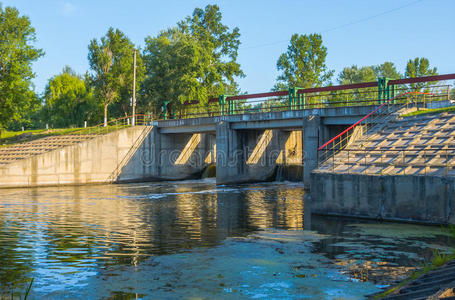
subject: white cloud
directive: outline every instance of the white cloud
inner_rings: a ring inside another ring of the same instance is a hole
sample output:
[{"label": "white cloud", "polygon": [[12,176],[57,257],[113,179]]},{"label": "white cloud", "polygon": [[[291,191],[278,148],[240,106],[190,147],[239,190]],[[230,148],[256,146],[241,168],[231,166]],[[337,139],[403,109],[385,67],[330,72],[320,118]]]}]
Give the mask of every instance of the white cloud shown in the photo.
[{"label": "white cloud", "polygon": [[62,14],[65,16],[69,16],[73,14],[76,10],[76,6],[69,2],[64,2],[62,8]]}]

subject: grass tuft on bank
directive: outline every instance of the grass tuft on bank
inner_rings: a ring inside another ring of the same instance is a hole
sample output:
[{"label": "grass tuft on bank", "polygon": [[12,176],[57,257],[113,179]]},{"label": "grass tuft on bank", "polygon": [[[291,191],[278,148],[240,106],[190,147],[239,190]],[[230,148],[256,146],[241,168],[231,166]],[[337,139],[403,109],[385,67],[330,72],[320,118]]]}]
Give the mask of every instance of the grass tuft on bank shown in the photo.
[{"label": "grass tuft on bank", "polygon": [[51,136],[67,135],[76,134],[104,134],[128,127],[127,125],[111,125],[113,126],[103,127],[102,126],[89,128],[73,128],[51,129],[25,130],[27,131],[0,131],[0,147],[7,146],[20,143],[28,142],[39,139]]},{"label": "grass tuft on bank", "polygon": [[440,113],[447,112],[455,111],[455,106],[450,106],[448,107],[432,109],[423,109],[405,114],[401,115],[401,117],[408,117],[420,115],[431,114],[436,114]]},{"label": "grass tuft on bank", "polygon": [[[425,274],[438,268],[455,259],[455,251],[449,255],[441,253],[439,250],[434,250],[432,258],[430,262],[425,262],[423,267],[413,273],[405,280],[396,285],[380,294],[375,295],[373,299],[381,299],[386,297],[409,283]],[[455,225],[450,225],[442,229],[450,233],[451,236],[455,237]]]}]

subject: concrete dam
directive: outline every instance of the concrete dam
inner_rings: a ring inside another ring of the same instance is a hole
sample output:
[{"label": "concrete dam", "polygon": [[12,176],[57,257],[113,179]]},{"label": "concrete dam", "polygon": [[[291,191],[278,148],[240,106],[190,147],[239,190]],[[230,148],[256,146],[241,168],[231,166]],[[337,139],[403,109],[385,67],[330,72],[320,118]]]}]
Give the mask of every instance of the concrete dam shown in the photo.
[{"label": "concrete dam", "polygon": [[[335,103],[329,104],[319,103],[317,108],[305,107],[304,97],[289,94],[290,104],[287,110],[247,113],[236,113],[234,104],[228,104],[228,114],[143,122],[143,126],[130,126],[104,134],[85,134],[51,137],[0,148],[0,188],[117,183],[198,179],[208,174],[215,175],[217,185],[270,181],[278,179],[302,182],[307,190],[305,205],[307,212],[318,214],[437,224],[455,223],[455,113],[450,110],[451,103],[448,92],[433,102],[424,96],[429,93],[409,91],[392,98],[388,96],[379,101],[361,101],[352,106]],[[422,114],[417,110],[447,107],[446,113]],[[226,107],[220,101],[220,108],[223,113]],[[426,82],[428,78],[411,80]],[[395,83],[409,83],[407,79]],[[338,90],[344,86],[327,88]],[[266,98],[270,93],[260,94]],[[417,116],[406,116],[417,112]],[[376,83],[366,83],[369,87]],[[413,96],[421,95],[420,100]]]},{"label": "concrete dam", "polygon": [[358,106],[308,110],[274,112],[245,115],[222,116],[191,119],[155,121],[145,126],[130,127],[99,136],[67,136],[53,137],[17,145],[16,148],[6,147],[0,150],[0,187],[30,187],[56,185],[105,183],[164,180],[180,180],[201,177],[202,173],[208,166],[216,165],[216,176],[218,184],[263,181],[273,179],[278,167],[290,166],[291,174],[282,174],[285,178],[308,182],[311,171],[317,167],[317,148],[319,144],[329,139],[370,111],[373,106]]}]

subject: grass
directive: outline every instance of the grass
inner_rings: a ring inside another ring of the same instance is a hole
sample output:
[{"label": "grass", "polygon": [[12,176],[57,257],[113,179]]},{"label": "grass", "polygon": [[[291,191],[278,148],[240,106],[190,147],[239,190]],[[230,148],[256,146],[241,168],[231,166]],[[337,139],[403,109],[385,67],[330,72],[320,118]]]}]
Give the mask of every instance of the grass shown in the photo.
[{"label": "grass", "polygon": [[455,106],[450,106],[448,107],[432,109],[424,109],[416,111],[401,115],[401,117],[407,117],[420,115],[429,114],[436,114],[446,112],[455,111]]},{"label": "grass", "polygon": [[65,135],[76,134],[103,134],[107,133],[123,128],[128,127],[125,125],[114,125],[106,127],[79,128],[48,129],[29,130],[23,131],[0,131],[0,147],[20,143],[27,142],[46,137],[53,136]]},{"label": "grass", "polygon": [[[374,299],[381,299],[387,296],[406,285],[412,281],[425,274],[438,268],[442,266],[450,261],[455,260],[455,250],[452,254],[446,255],[448,254],[441,254],[439,250],[434,250],[432,258],[430,262],[425,262],[423,267],[411,274],[408,278],[397,285],[379,294],[374,296]],[[450,233],[452,237],[455,237],[455,225],[450,225],[442,229]]]}]

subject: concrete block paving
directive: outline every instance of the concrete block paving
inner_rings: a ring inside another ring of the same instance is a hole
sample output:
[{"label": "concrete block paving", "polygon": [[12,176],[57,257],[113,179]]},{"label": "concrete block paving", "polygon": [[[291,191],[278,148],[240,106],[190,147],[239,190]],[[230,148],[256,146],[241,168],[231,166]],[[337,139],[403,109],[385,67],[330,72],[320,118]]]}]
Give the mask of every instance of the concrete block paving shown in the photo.
[{"label": "concrete block paving", "polygon": [[347,147],[337,153],[322,164],[316,172],[325,172],[369,174],[385,174],[396,175],[403,174],[449,176],[454,176],[455,162],[455,112],[446,112],[448,113],[423,115],[402,118],[398,117],[394,120],[386,120],[385,124],[379,124],[365,135],[354,141],[350,141]]}]

